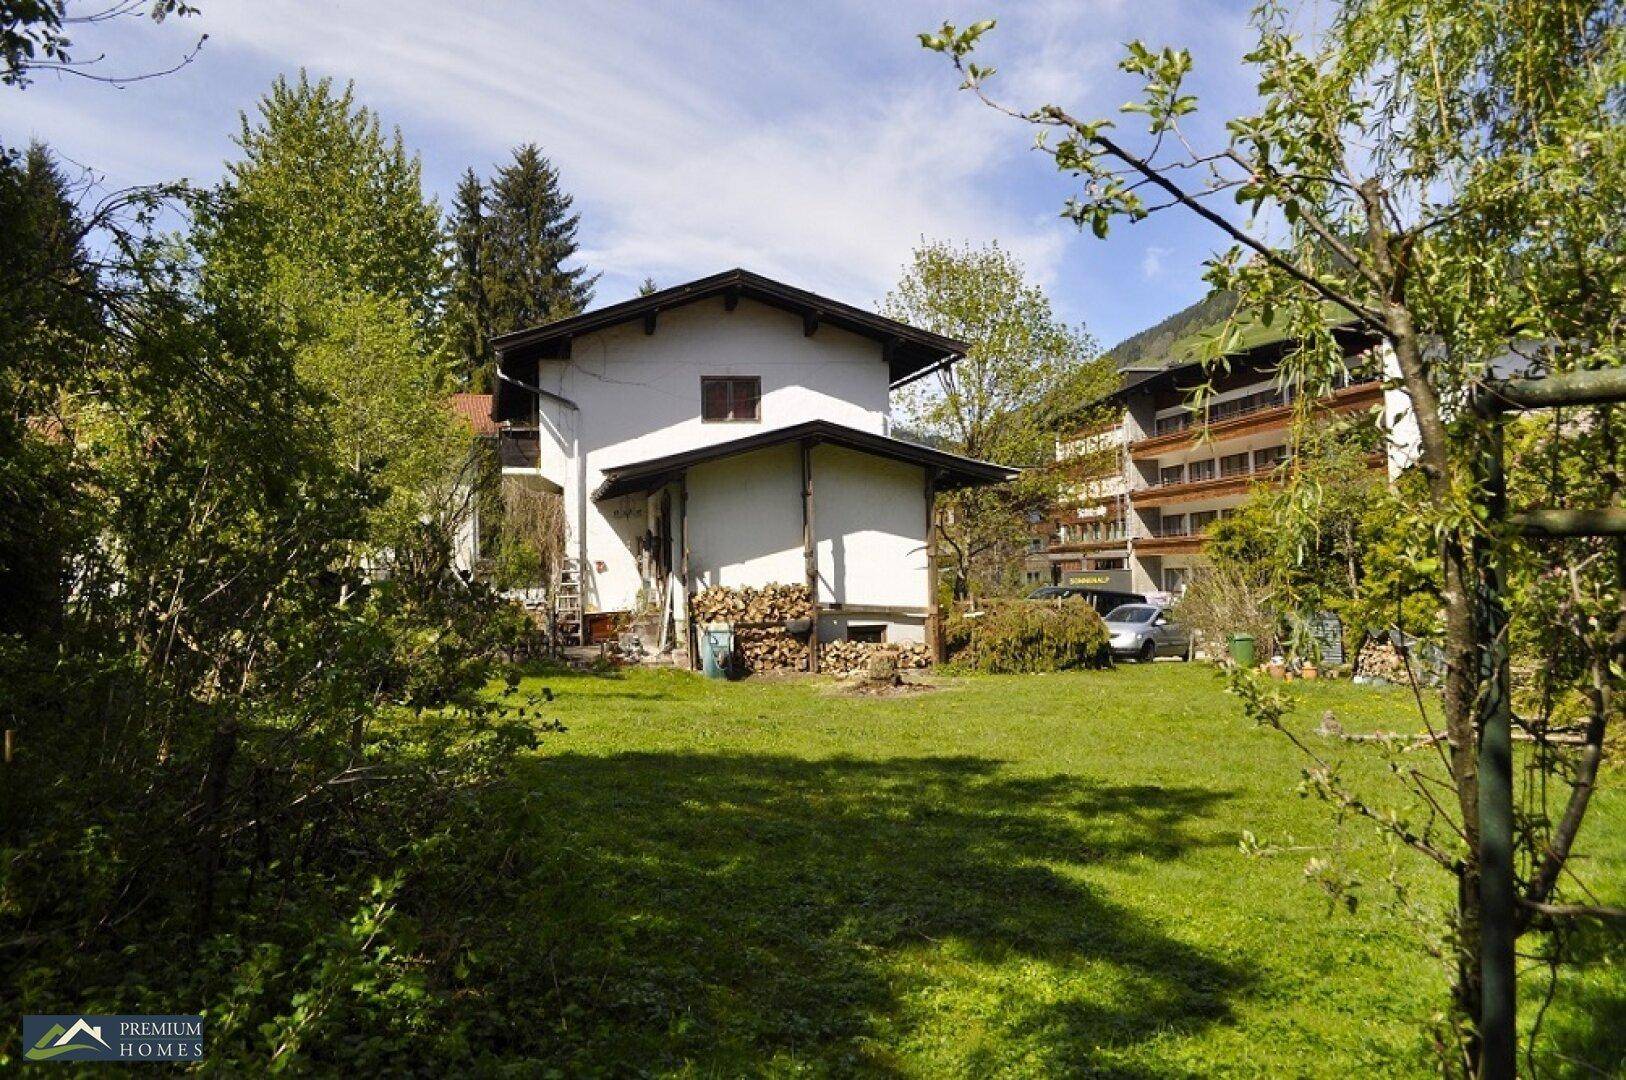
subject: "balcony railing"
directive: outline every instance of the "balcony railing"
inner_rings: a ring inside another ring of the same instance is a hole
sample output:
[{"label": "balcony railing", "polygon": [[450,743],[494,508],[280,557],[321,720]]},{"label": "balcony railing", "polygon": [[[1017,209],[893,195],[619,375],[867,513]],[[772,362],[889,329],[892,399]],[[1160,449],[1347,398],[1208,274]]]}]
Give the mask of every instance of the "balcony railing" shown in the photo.
[{"label": "balcony railing", "polygon": [[1161,477],[1148,483],[1146,490],[1185,486],[1191,484],[1220,480],[1243,478],[1267,475],[1274,472],[1279,465],[1286,460],[1285,456],[1268,463],[1250,465],[1248,468],[1227,470],[1222,467],[1217,474],[1192,479],[1184,477],[1165,479]]},{"label": "balcony railing", "polygon": [[[1293,399],[1293,393],[1277,389],[1258,392],[1230,400],[1210,403],[1204,412],[1184,411],[1175,415],[1156,419],[1152,438],[1187,430],[1203,422],[1214,424],[1285,406]],[[1355,386],[1379,381],[1377,375],[1346,376],[1336,381],[1332,388],[1333,392]]]}]

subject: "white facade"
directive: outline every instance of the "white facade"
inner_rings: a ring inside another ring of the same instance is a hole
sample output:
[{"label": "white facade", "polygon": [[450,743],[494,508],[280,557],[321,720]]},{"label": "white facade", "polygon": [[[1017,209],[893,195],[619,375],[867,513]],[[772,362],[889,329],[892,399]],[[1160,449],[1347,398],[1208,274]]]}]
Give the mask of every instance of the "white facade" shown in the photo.
[{"label": "white facade", "polygon": [[[652,595],[665,578],[650,551],[650,537],[668,537],[667,563],[679,594],[674,610],[683,611],[680,528],[687,516],[690,588],[806,582],[800,446],[781,445],[690,465],[682,479],[654,490],[595,501],[605,471],[821,419],[876,436],[889,434],[889,369],[881,343],[827,324],[809,333],[802,316],[743,297],[731,309],[719,296],[660,311],[652,331],[638,318],[572,337],[567,359],[542,359],[538,366],[539,474],[562,488],[567,521],[567,552],[581,560],[584,611],[617,612],[662,600]],[[885,623],[889,639],[919,639],[928,598],[925,547],[927,508],[923,468],[830,445],[812,448],[819,602],[854,608],[821,619],[821,636],[839,636],[845,622]],[[700,382],[706,376],[755,376],[762,382],[759,421],[703,421]]]}]

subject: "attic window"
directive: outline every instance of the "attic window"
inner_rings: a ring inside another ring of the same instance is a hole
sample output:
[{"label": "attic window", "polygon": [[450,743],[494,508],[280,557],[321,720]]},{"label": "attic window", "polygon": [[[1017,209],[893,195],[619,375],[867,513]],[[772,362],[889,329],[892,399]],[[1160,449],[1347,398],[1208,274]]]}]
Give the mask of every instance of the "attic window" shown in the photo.
[{"label": "attic window", "polygon": [[702,377],[702,420],[708,422],[760,422],[761,377],[744,377]]}]

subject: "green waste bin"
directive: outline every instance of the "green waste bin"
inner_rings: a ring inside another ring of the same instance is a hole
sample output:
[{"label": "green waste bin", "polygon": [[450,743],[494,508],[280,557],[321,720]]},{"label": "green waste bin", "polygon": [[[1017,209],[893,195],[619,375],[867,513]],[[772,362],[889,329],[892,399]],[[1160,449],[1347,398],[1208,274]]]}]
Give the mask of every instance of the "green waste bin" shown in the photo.
[{"label": "green waste bin", "polygon": [[1228,640],[1229,655],[1236,665],[1244,669],[1250,669],[1254,666],[1256,657],[1255,650],[1255,640],[1252,635],[1244,634],[1231,634]]},{"label": "green waste bin", "polygon": [[706,625],[703,631],[700,650],[704,674],[709,678],[722,679],[728,677],[723,666],[725,657],[734,650],[734,638],[732,626],[726,623],[712,623]]}]

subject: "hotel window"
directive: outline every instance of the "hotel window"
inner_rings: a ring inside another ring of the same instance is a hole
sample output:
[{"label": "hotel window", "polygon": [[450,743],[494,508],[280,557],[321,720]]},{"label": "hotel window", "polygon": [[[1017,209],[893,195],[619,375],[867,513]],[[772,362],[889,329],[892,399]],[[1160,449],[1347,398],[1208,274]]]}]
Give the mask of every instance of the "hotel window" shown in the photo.
[{"label": "hotel window", "polygon": [[707,422],[760,422],[761,377],[701,377],[702,419]]},{"label": "hotel window", "polygon": [[1256,471],[1263,471],[1275,468],[1278,464],[1286,458],[1287,452],[1285,446],[1277,446],[1254,451],[1254,467]]},{"label": "hotel window", "polygon": [[1200,512],[1193,512],[1190,516],[1191,531],[1195,533],[1204,532],[1217,518],[1217,511],[1204,511]]},{"label": "hotel window", "polygon": [[1184,466],[1180,465],[1161,467],[1160,472],[1160,485],[1180,484],[1183,480]]},{"label": "hotel window", "polygon": [[1244,475],[1249,472],[1249,454],[1245,452],[1227,455],[1219,459],[1221,477],[1230,477]]},{"label": "hotel window", "polygon": [[1186,515],[1166,515],[1161,518],[1158,529],[1158,535],[1166,537],[1175,536],[1183,536],[1187,534]]},{"label": "hotel window", "polygon": [[1212,458],[1201,461],[1191,462],[1188,466],[1188,474],[1190,482],[1195,482],[1213,479],[1215,474],[1215,462]]}]

